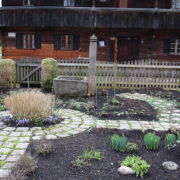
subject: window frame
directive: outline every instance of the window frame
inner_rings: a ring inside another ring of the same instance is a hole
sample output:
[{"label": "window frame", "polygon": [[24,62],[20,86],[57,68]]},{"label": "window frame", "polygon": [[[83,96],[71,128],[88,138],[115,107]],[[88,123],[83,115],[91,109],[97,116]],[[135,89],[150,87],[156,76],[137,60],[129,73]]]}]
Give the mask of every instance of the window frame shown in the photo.
[{"label": "window frame", "polygon": [[[180,51],[179,53],[177,52],[178,48],[178,40],[180,41],[180,39],[174,39],[170,39],[170,53],[172,55],[180,55]],[[174,47],[175,51],[176,52],[171,52],[172,48],[171,49],[172,42],[171,41],[174,40],[175,40],[175,49]],[[179,41],[179,46],[180,44],[180,43]]]},{"label": "window frame", "polygon": [[75,5],[75,0],[72,1],[74,1],[74,5],[72,6],[70,5],[70,1],[72,0],[67,0],[67,6],[65,6],[65,0],[63,0],[63,6],[66,7],[74,7]]},{"label": "window frame", "polygon": [[27,3],[29,4],[25,5],[25,1],[23,0],[23,6],[30,6],[34,6],[34,0],[33,1],[33,5],[30,5],[30,1],[32,0],[26,0],[29,2]]},{"label": "window frame", "polygon": [[[61,34],[60,37],[60,50],[65,51],[73,51],[73,35],[71,34]],[[71,47],[71,49],[68,49],[69,43],[68,45],[69,36],[71,36],[72,37],[71,42],[72,42]],[[65,36],[65,49],[62,49],[63,43],[62,45],[63,38],[62,40],[62,36]]]},{"label": "window frame", "polygon": [[[35,39],[35,34],[30,34],[24,33],[22,38],[23,42],[22,46],[23,44],[23,49],[26,50],[31,49],[29,50],[35,49]],[[34,42],[32,43],[34,47],[32,48],[30,48],[30,44],[32,44],[30,42],[31,38],[30,40],[30,35],[33,35],[34,37],[34,39],[31,40],[34,40]],[[28,47],[26,48],[24,48],[24,44],[25,44],[24,42],[25,38],[24,40],[24,35],[28,35],[28,40],[27,38],[26,42],[27,40],[26,45],[28,45]]]},{"label": "window frame", "polygon": [[176,7],[173,7],[173,0],[171,0],[171,8],[174,9],[179,9],[180,7],[180,0],[175,0],[176,2]]}]

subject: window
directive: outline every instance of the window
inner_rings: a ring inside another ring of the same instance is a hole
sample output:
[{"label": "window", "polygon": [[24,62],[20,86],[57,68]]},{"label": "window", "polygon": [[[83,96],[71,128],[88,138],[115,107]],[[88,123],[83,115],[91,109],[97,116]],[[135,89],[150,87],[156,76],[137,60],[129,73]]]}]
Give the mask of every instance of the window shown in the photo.
[{"label": "window", "polygon": [[170,53],[173,54],[180,54],[180,39],[171,39],[170,44]]},{"label": "window", "polygon": [[35,44],[34,41],[35,43],[34,35],[35,34],[23,34],[23,49],[34,49],[35,48]]},{"label": "window", "polygon": [[105,47],[106,45],[106,41],[104,40],[99,40],[99,47]]},{"label": "window", "polygon": [[73,48],[73,35],[61,35],[61,50],[72,50]]},{"label": "window", "polygon": [[23,0],[24,2],[24,6],[33,6],[34,4],[34,0]]},{"label": "window", "polygon": [[64,0],[64,6],[74,6],[74,0]]},{"label": "window", "polygon": [[180,0],[172,0],[172,8],[180,8]]},{"label": "window", "polygon": [[107,2],[107,0],[100,0],[100,2]]}]

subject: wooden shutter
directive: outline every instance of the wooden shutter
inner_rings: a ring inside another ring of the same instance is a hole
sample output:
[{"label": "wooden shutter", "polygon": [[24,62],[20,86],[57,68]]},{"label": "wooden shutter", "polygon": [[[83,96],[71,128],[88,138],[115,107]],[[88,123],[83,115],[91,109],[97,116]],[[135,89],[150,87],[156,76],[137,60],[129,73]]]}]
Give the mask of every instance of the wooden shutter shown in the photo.
[{"label": "wooden shutter", "polygon": [[35,49],[41,49],[41,34],[35,34]]},{"label": "wooden shutter", "polygon": [[54,35],[54,50],[60,50],[61,49],[61,45],[60,42],[61,44],[60,39],[60,35]]},{"label": "wooden shutter", "polygon": [[16,0],[16,5],[19,6],[23,6],[23,0]]},{"label": "wooden shutter", "polygon": [[79,44],[80,36],[78,35],[74,35],[73,38],[73,50],[79,50]]},{"label": "wooden shutter", "polygon": [[164,39],[164,53],[170,53],[170,39]]},{"label": "wooden shutter", "polygon": [[166,9],[170,9],[171,7],[171,1],[173,0],[165,0],[165,7]]},{"label": "wooden shutter", "polygon": [[16,48],[19,49],[23,49],[23,34],[17,33],[16,36]]},{"label": "wooden shutter", "polygon": [[34,0],[34,6],[41,6],[41,0]]},{"label": "wooden shutter", "polygon": [[81,0],[75,0],[75,6],[77,7],[81,7]]}]

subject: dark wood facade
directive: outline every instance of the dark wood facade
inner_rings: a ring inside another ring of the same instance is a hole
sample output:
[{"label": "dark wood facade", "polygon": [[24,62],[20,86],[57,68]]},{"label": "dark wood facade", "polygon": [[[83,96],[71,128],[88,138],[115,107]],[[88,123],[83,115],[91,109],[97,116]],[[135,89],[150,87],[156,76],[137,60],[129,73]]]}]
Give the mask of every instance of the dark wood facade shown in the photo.
[{"label": "dark wood facade", "polygon": [[[116,0],[107,0],[107,2],[101,2],[98,0],[94,3],[96,7],[92,7],[92,0],[75,0],[75,7],[63,7],[63,0],[34,0],[34,6],[28,7],[23,6],[22,0],[18,0],[14,1],[10,0],[2,1],[4,7],[0,8],[0,27],[2,34],[2,47],[3,58],[20,59],[18,58],[28,57],[45,58],[52,57],[56,59],[65,59],[83,57],[89,57],[89,47],[90,35],[95,34],[98,39],[98,50],[97,59],[104,61],[113,61],[117,60],[119,62],[128,60],[147,59],[155,59],[167,61],[180,61],[180,54],[174,54],[170,53],[170,45],[171,39],[180,39],[180,9],[171,9],[171,0],[159,0],[157,5],[155,0],[143,1],[145,0],[130,0],[126,1]],[[23,35],[34,35],[34,46],[32,49],[24,48],[24,44]],[[62,35],[73,37],[72,46],[70,50],[62,49]],[[7,32],[12,32],[16,34],[16,37],[9,37]],[[99,43],[101,41],[105,42],[102,48]],[[159,8],[154,8],[156,6]]]}]

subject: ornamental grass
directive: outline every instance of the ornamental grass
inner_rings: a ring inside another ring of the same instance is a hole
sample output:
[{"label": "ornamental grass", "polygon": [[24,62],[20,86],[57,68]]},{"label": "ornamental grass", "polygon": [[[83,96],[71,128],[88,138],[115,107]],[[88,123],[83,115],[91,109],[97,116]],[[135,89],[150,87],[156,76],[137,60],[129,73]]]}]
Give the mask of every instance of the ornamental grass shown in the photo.
[{"label": "ornamental grass", "polygon": [[[10,113],[18,119],[23,119],[23,118],[31,120],[29,121],[31,122],[36,122],[40,119],[47,118],[51,115],[51,108],[54,104],[54,100],[50,94],[48,95],[38,92],[20,92],[22,93],[13,94],[9,96],[7,96],[4,100],[5,107],[10,111]],[[51,103],[52,101],[52,105]]]}]

